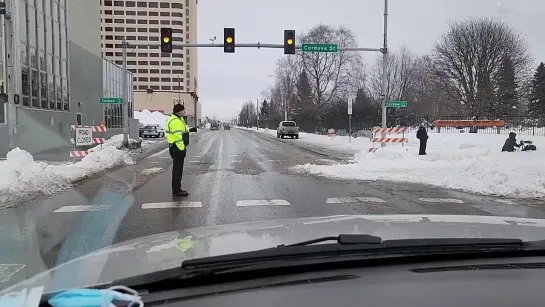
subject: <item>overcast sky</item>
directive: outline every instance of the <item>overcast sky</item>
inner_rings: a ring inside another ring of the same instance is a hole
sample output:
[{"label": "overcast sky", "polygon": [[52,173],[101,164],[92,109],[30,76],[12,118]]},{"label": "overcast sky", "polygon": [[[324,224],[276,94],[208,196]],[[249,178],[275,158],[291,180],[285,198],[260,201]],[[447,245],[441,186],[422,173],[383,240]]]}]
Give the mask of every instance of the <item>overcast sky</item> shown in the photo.
[{"label": "overcast sky", "polygon": [[[236,31],[236,43],[283,43],[283,29],[295,29],[297,35],[320,23],[346,26],[354,32],[360,47],[380,48],[382,43],[384,0],[203,0],[199,0],[198,9],[198,42],[209,43],[211,38],[217,36],[216,43],[222,44],[224,27],[234,27]],[[389,0],[389,47],[395,49],[404,44],[417,54],[427,53],[432,47],[434,41],[445,30],[447,21],[480,16],[500,18],[525,36],[531,52],[537,61],[545,61],[545,0],[457,0]],[[234,54],[224,54],[222,48],[200,48],[198,52],[199,94],[204,116],[215,116],[219,119],[235,118],[244,100],[260,98],[261,91],[274,83],[274,78],[270,77],[274,73],[276,60],[284,55],[282,49],[268,49],[238,48]],[[364,53],[366,63],[371,63],[376,55],[372,53]]]}]

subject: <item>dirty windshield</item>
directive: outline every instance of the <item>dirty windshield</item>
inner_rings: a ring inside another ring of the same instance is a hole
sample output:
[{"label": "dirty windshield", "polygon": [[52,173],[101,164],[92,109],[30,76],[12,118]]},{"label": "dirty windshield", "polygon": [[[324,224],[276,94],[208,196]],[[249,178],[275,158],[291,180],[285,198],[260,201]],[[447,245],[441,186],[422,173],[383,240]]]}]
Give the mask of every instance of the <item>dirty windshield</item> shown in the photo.
[{"label": "dirty windshield", "polygon": [[[346,233],[363,233],[383,238],[484,237],[528,239],[528,229],[540,230],[545,216],[545,1],[535,0],[436,0],[298,1],[204,0],[6,0],[0,7],[0,292],[45,285],[47,290],[91,285],[179,266],[182,260],[242,252]],[[532,238],[545,237],[545,230]]]}]

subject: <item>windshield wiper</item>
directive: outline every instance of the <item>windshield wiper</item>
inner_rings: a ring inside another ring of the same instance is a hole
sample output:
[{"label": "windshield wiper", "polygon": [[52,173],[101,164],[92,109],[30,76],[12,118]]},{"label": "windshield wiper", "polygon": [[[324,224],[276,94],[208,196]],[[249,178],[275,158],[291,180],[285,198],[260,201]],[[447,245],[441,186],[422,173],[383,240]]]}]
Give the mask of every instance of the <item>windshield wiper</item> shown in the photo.
[{"label": "windshield wiper", "polygon": [[382,238],[375,236],[368,235],[364,234],[342,234],[338,236],[333,236],[323,237],[315,239],[287,245],[282,244],[277,246],[278,248],[285,247],[290,247],[305,246],[323,242],[331,241],[335,241],[340,245],[363,244],[382,244]]}]

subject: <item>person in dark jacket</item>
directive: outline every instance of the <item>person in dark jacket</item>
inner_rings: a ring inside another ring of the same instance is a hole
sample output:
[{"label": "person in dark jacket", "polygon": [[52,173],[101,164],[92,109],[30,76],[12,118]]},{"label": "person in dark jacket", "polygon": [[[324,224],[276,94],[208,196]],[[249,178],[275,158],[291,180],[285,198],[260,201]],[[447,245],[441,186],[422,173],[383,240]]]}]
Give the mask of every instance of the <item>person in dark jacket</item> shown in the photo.
[{"label": "person in dark jacket", "polygon": [[516,140],[516,133],[510,131],[509,136],[506,140],[502,148],[502,152],[513,152],[515,151],[515,147],[520,147],[523,145],[521,141],[520,145]]},{"label": "person in dark jacket", "polygon": [[424,126],[424,124],[422,124],[419,128],[419,129],[416,136],[420,141],[419,155],[426,155],[426,151],[428,136],[426,129]]}]

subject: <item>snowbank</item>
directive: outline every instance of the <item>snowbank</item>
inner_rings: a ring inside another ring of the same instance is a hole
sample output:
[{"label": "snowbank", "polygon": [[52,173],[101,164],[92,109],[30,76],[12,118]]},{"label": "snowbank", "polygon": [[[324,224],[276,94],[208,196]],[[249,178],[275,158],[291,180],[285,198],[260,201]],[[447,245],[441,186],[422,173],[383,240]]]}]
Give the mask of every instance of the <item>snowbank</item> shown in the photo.
[{"label": "snowbank", "polygon": [[[367,138],[357,138],[351,145],[341,144],[335,146],[358,147],[362,151],[355,155],[354,160],[351,164],[323,165],[315,165],[309,164],[297,166],[297,170],[325,176],[343,179],[374,180],[385,180],[428,184],[478,193],[514,197],[545,197],[545,137],[535,137],[523,136],[516,139],[532,140],[539,150],[532,152],[502,153],[501,148],[507,135],[440,133],[429,133],[427,156],[418,156],[418,141],[413,134],[409,135],[409,143],[402,148],[401,144],[389,145],[385,148],[380,148],[374,153],[367,153],[372,144]],[[331,140],[326,136],[317,136],[312,137],[308,136],[307,140],[324,145],[342,142],[340,137]]]},{"label": "snowbank", "polygon": [[59,165],[50,165],[46,163],[34,161],[31,154],[21,149],[16,148],[8,152],[6,160],[0,162],[0,208],[5,207],[12,203],[31,199],[39,196],[46,195],[68,188],[74,182],[80,180],[95,173],[100,172],[113,167],[135,164],[128,151],[124,150],[120,150],[123,139],[123,135],[116,135],[109,139],[102,146],[97,146],[89,150],[89,154],[79,161],[74,164],[70,163]]},{"label": "snowbank", "polygon": [[144,110],[142,111],[135,111],[134,114],[134,118],[139,120],[141,124],[148,125],[159,125],[164,128],[164,126],[168,117],[168,116],[156,111],[152,112],[148,110]]}]

